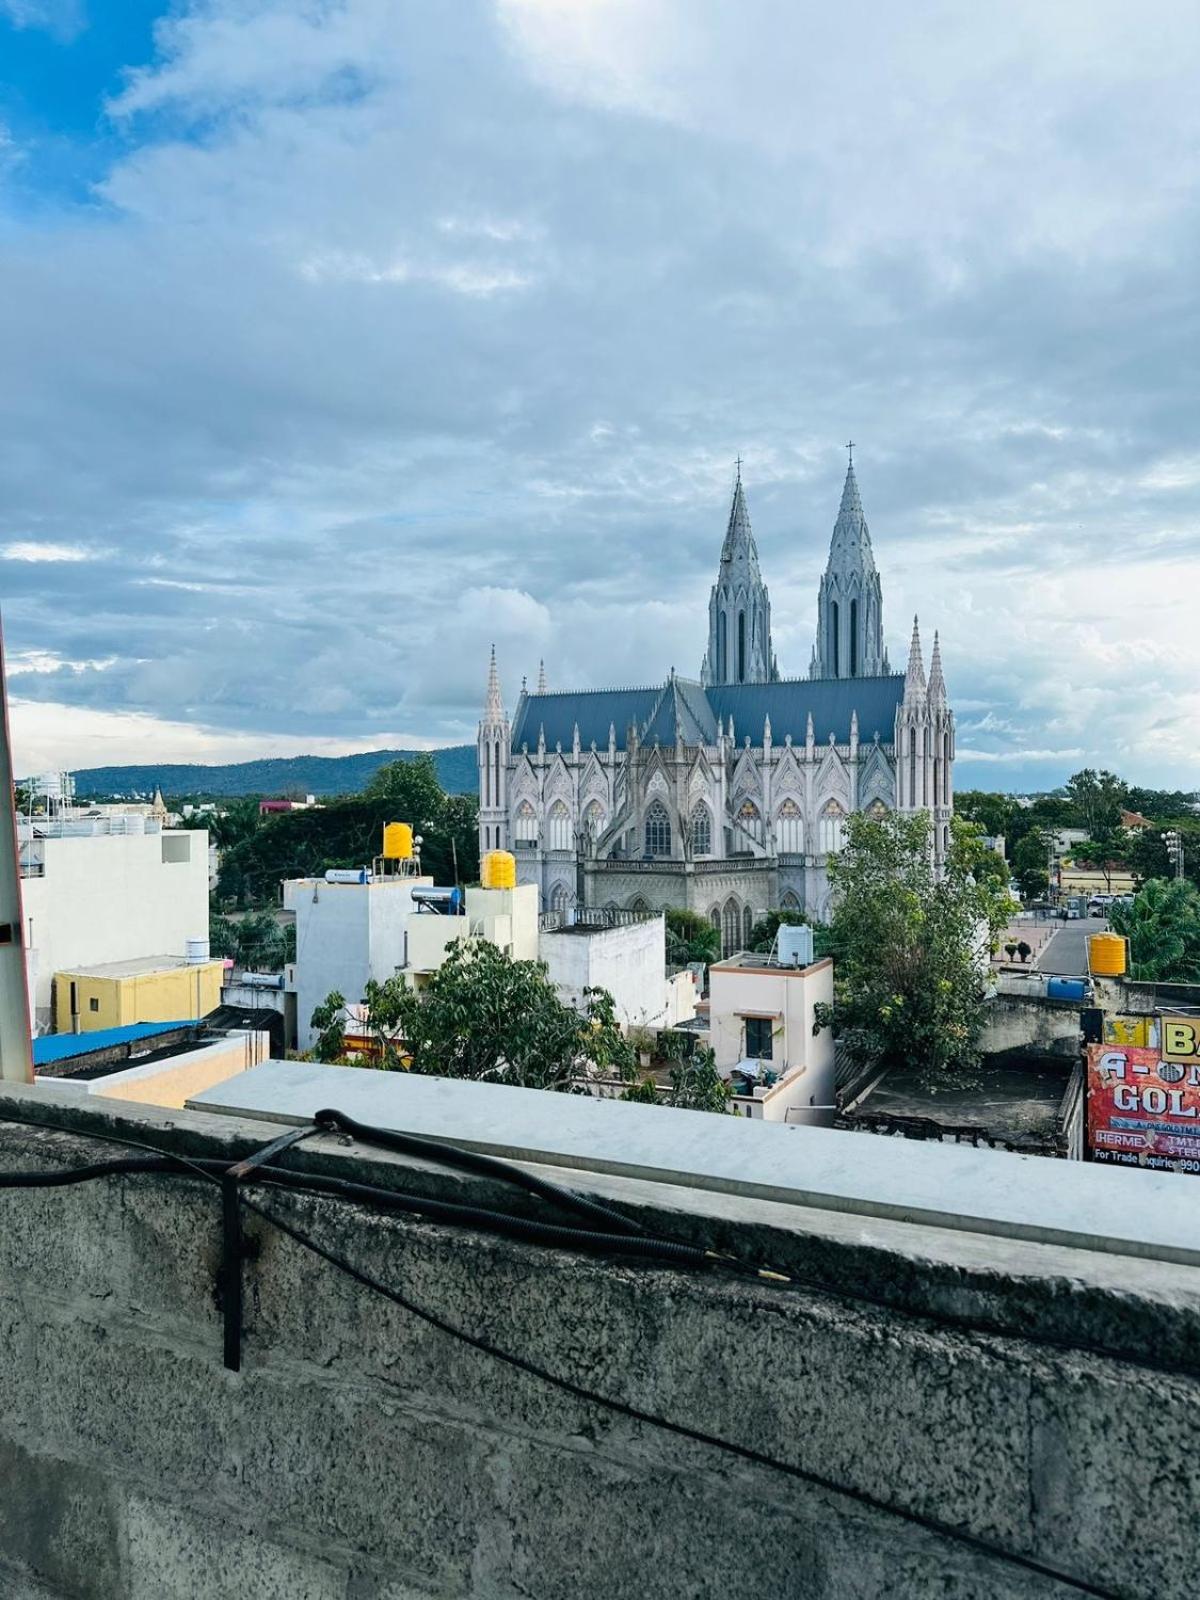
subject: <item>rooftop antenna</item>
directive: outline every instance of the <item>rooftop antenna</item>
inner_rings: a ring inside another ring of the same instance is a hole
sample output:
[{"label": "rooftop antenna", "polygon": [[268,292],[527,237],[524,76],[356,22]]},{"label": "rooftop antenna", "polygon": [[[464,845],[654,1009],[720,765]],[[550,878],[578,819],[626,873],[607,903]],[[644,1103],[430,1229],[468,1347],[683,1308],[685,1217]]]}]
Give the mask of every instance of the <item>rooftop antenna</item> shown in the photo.
[{"label": "rooftop antenna", "polygon": [[2,629],[0,625],[0,1080],[33,1084],[34,1080],[22,903],[21,896],[16,815]]}]

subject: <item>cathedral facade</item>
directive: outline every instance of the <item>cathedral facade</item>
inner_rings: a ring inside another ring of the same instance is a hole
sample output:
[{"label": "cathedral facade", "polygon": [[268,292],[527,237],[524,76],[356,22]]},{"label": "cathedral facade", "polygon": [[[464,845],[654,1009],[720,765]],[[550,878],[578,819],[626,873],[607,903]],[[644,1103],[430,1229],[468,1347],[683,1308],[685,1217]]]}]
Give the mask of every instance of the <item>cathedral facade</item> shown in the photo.
[{"label": "cathedral facade", "polygon": [[523,688],[510,721],[504,708],[494,651],[478,738],[481,851],[505,848],[516,855],[519,881],[539,884],[545,910],[584,905],[639,910],[686,906],[714,920],[727,952],[743,946],[753,922],[770,908],[792,909],[824,921],[829,909],[828,860],[842,847],[846,817],[853,811],[929,813],[936,862],[948,849],[953,790],[954,728],[936,635],[927,679],[915,618],[905,673],[892,673],[883,641],[882,589],[851,461],[819,590],[817,635],[807,678],[780,678],[772,643],[770,601],[760,568],[739,470],[709,609],[708,642],[698,681],[677,676],[643,689],[549,692],[543,673],[533,694]]}]

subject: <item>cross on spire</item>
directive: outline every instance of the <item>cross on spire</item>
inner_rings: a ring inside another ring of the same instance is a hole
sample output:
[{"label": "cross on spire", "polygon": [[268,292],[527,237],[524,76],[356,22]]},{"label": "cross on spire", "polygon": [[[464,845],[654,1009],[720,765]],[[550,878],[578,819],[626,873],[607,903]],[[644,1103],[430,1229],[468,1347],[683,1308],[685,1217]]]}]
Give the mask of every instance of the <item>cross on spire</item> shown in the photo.
[{"label": "cross on spire", "polygon": [[849,465],[852,469],[853,463],[853,455],[854,441],[850,440],[845,447],[847,449],[849,458]]},{"label": "cross on spire", "polygon": [[739,453],[736,458],[735,467],[736,465],[736,474],[737,482],[740,483],[741,475],[741,468],[743,459]]}]

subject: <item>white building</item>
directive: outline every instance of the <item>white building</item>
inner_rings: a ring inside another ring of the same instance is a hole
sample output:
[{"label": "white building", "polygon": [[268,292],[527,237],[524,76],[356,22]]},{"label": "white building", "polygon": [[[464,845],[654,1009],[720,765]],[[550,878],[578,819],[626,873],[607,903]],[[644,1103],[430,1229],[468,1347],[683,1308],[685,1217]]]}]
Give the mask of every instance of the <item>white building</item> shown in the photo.
[{"label": "white building", "polygon": [[815,1028],[817,1004],[833,1002],[833,962],[827,958],[802,966],[790,966],[763,955],[744,952],[712,965],[709,974],[709,1038],[719,1073],[727,1079],[736,1076],[755,1084],[751,1093],[738,1097],[738,1108],[747,1114],[769,1120],[824,1123],[831,1119],[834,1102],[834,1043],[830,1027]]},{"label": "white building", "polygon": [[284,881],[284,906],[296,915],[296,960],[287,968],[287,988],[296,994],[296,1027],[298,1048],[308,1050],[316,1037],[311,1026],[312,1012],[335,990],[351,1005],[361,1000],[368,980],[385,981],[406,964],[406,927],[413,908],[412,890],[432,887],[432,877],[364,875],[364,881],[340,882],[317,877]]},{"label": "white building", "polygon": [[54,973],[68,969],[159,955],[185,956],[190,939],[208,939],[208,839],[204,830],[165,831],[154,818],[112,816],[103,818],[21,820],[18,831],[21,881],[31,1010],[35,1033],[51,1027]]},{"label": "white building", "polygon": [[614,924],[598,925],[581,919],[541,931],[537,950],[561,1001],[583,1014],[588,987],[606,989],[613,997],[617,1019],[625,1027],[667,1028],[695,1015],[695,982],[689,971],[668,979],[665,974],[665,920],[661,915]]}]

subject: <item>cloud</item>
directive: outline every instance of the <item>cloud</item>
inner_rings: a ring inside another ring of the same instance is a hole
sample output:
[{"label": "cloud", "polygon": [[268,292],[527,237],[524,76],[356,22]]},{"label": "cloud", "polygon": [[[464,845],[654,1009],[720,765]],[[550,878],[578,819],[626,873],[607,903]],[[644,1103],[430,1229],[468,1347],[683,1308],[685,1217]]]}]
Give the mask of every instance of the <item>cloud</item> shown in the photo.
[{"label": "cloud", "polygon": [[0,0],[0,19],[6,19],[17,29],[31,28],[49,32],[63,42],[69,42],[87,27],[87,15],[84,0]]},{"label": "cloud", "polygon": [[1200,236],[1200,29],[1191,6],[1156,0],[1136,15],[1115,0],[965,9],[681,0],[463,0],[451,31],[440,8],[375,0],[303,7],[277,0],[206,0],[173,8],[96,121],[101,178],[83,203],[0,207],[0,551],[9,652],[44,664],[18,679],[54,764],[78,764],[102,740],[140,754],[149,730],[198,729],[213,748],[382,745],[400,728],[438,743],[472,738],[494,640],[510,707],[524,674],[582,688],[696,672],[739,450],[784,672],[804,673],[849,437],[874,539],[893,661],[903,662],[910,616],[940,630],[950,693],[962,716],[961,779],[1047,783],[1084,758],[1147,781],[1196,784],[1200,503],[1191,376],[1200,356],[1194,261]]},{"label": "cloud", "polygon": [[81,562],[94,559],[94,553],[84,546],[60,543],[16,540],[0,546],[0,559],[17,562],[40,563]]}]

